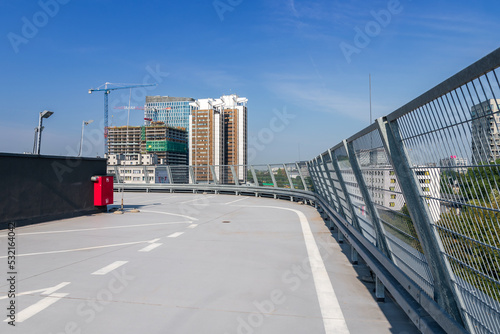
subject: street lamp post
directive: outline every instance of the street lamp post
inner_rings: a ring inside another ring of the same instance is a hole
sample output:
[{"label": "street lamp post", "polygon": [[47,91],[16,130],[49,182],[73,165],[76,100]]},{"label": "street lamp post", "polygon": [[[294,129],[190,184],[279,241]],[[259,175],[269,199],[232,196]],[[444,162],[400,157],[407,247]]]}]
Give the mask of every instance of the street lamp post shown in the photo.
[{"label": "street lamp post", "polygon": [[42,124],[44,118],[48,118],[54,113],[51,111],[46,110],[44,111],[39,113],[39,124],[37,128],[36,129],[37,135],[34,150],[34,152],[32,153],[40,155],[41,143],[41,136],[43,128]]},{"label": "street lamp post", "polygon": [[94,120],[91,120],[87,121],[83,121],[82,124],[81,139],[80,143],[80,147],[78,156],[80,157],[82,153],[83,140],[84,136],[84,127],[87,125],[91,124],[93,121]]}]

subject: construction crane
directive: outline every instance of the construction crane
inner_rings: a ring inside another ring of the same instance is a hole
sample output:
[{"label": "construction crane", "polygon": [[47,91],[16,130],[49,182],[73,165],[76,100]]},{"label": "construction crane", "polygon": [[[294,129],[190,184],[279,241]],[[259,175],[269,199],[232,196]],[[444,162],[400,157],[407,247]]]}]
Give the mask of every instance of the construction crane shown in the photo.
[{"label": "construction crane", "polygon": [[88,90],[88,93],[103,91],[104,93],[104,154],[108,153],[107,137],[108,133],[108,96],[112,90],[127,89],[131,89],[140,87],[157,86],[157,84],[137,84],[133,85],[115,84],[106,81],[106,83],[96,88],[92,88]]}]

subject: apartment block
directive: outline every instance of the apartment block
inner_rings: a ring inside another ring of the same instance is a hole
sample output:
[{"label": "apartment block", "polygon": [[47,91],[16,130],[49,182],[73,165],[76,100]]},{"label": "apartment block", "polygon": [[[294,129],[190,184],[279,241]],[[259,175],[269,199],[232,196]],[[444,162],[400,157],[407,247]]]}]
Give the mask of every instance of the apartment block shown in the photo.
[{"label": "apartment block", "polygon": [[500,133],[499,129],[500,123],[500,118],[499,109],[500,99],[491,99],[471,107],[471,139],[472,163],[476,165],[482,163],[488,163],[500,159]]},{"label": "apartment block", "polygon": [[189,149],[189,160],[194,169],[196,182],[208,182],[216,180],[221,183],[236,183],[230,166],[235,166],[234,170],[237,176],[237,181],[241,183],[246,182],[247,146],[247,98],[241,98],[236,95],[227,95],[217,99],[200,99],[191,103],[191,115],[189,119]]}]

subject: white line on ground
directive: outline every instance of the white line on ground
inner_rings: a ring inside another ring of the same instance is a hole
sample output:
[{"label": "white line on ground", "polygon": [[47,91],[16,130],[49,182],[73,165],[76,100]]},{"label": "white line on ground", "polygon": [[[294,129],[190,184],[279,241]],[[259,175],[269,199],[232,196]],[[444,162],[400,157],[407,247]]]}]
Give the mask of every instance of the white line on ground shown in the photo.
[{"label": "white line on ground", "polygon": [[183,234],[185,232],[178,232],[174,233],[168,236],[170,238],[174,238],[179,236]]},{"label": "white line on ground", "polygon": [[305,242],[317,295],[321,311],[326,334],[348,334],[350,333],[331,282],[313,234],[308,221],[304,213],[298,210],[280,207],[268,206],[243,206],[251,208],[259,207],[266,208],[272,208],[291,211],[295,212],[298,216],[300,221]]},{"label": "white line on ground", "polygon": [[[62,298],[68,295],[68,293],[55,293],[45,298],[30,306],[18,313],[16,320],[17,323],[20,323],[26,320],[40,312],[56,302]],[[3,321],[6,322],[10,321],[10,317]]]},{"label": "white line on ground", "polygon": [[[40,293],[43,295],[48,295],[64,287],[65,286],[70,284],[70,282],[64,282],[60,284],[53,287],[40,289],[36,290],[28,291],[16,294],[16,298],[18,296],[28,295],[38,293],[42,292]],[[9,298],[7,297],[9,296],[2,296],[1,298],[0,296],[0,300]]]},{"label": "white line on ground", "polygon": [[[150,198],[150,199],[137,202],[136,201],[132,201],[132,205],[145,203],[150,202],[154,203],[164,199],[169,199],[178,197],[182,197],[180,196],[170,196],[170,197]],[[141,198],[140,196],[139,198]]]},{"label": "white line on ground", "polygon": [[[178,214],[166,212],[159,211],[155,211],[145,210],[141,209],[141,212],[145,212],[161,214],[177,216],[183,217],[188,219],[189,220],[199,220],[196,218],[185,215]],[[175,204],[180,204],[178,203],[172,203]]]},{"label": "white line on ground", "polygon": [[[66,250],[52,251],[33,253],[15,255],[18,257],[26,256],[43,255],[50,254],[63,253],[81,251],[96,249],[114,247],[130,245],[138,244],[143,243],[148,243],[148,241],[136,241],[138,242],[134,242],[115,244],[107,245],[90,247],[84,248],[72,249]],[[6,256],[1,256],[0,259],[8,257]]]},{"label": "white line on ground", "polygon": [[161,239],[159,238],[155,238],[157,239],[154,239],[148,242],[148,243],[152,244],[155,243]]},{"label": "white line on ground", "polygon": [[192,225],[187,226],[187,228],[191,228],[192,229],[198,226],[198,224],[190,224]]},{"label": "white line on ground", "polygon": [[[192,223],[189,221],[187,222],[176,222],[154,223],[148,224],[128,225],[114,226],[108,227],[90,228],[84,229],[64,230],[54,231],[40,232],[20,233],[16,235],[33,235],[42,234],[63,233],[76,232],[87,231],[100,230],[113,229],[124,228],[143,227],[160,225],[181,224]],[[0,235],[0,237],[5,237],[8,235]]]},{"label": "white line on ground", "polygon": [[162,245],[162,243],[153,243],[139,250],[139,252],[148,252]]},{"label": "white line on ground", "polygon": [[227,203],[223,203],[226,205],[238,202],[244,200],[245,200],[249,197],[243,197],[245,198],[241,198]]},{"label": "white line on ground", "polygon": [[91,274],[94,275],[105,275],[110,272],[114,270],[127,263],[129,262],[127,261],[115,261],[115,262],[96,271]]},{"label": "white line on ground", "polygon": [[70,284],[70,282],[64,282],[60,284],[46,290],[41,294],[43,295],[50,295],[57,291],[58,290]]},{"label": "white line on ground", "polygon": [[194,199],[182,202],[174,203],[177,204],[183,204],[187,203],[192,202],[208,199],[213,197],[215,196],[205,196],[201,197],[201,196]]}]

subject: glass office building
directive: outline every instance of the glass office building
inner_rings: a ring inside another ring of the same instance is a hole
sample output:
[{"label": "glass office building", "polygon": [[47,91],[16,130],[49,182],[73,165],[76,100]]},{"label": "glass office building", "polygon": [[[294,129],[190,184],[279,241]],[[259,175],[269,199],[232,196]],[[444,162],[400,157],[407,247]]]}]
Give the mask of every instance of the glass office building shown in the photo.
[{"label": "glass office building", "polygon": [[154,122],[162,122],[170,127],[183,128],[189,132],[189,117],[191,109],[189,103],[195,101],[193,98],[162,96],[147,96],[146,99],[144,121],[145,119],[145,125],[149,125]]}]

